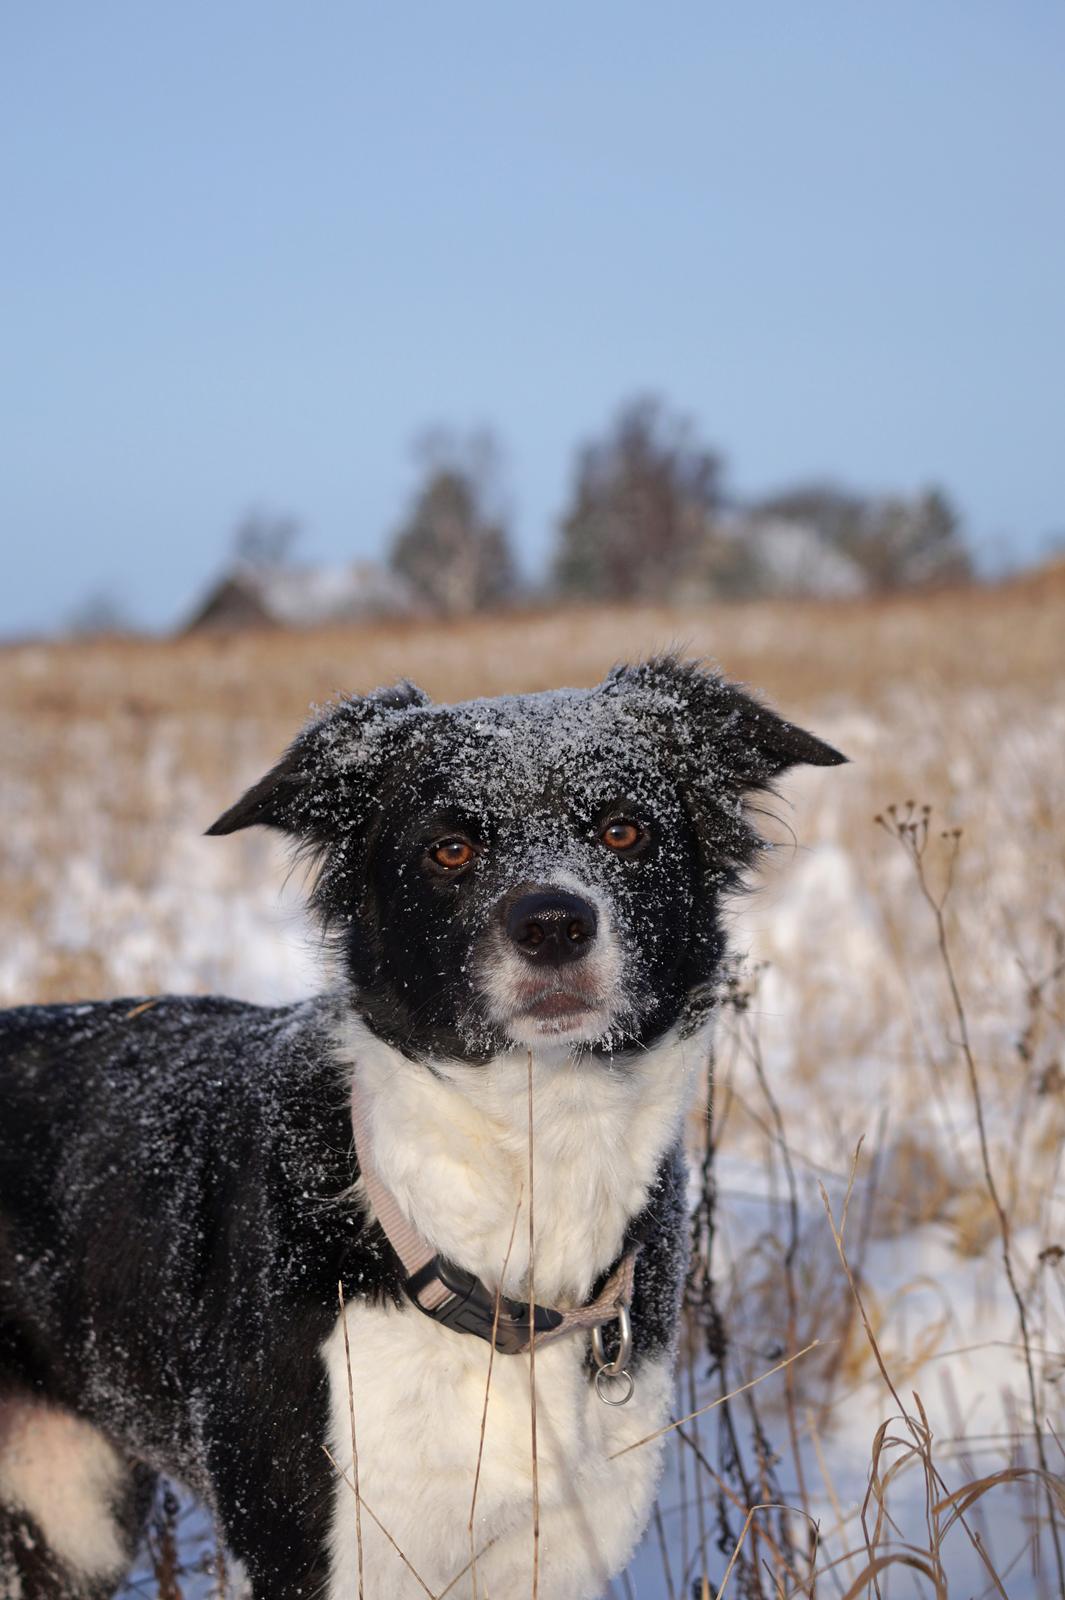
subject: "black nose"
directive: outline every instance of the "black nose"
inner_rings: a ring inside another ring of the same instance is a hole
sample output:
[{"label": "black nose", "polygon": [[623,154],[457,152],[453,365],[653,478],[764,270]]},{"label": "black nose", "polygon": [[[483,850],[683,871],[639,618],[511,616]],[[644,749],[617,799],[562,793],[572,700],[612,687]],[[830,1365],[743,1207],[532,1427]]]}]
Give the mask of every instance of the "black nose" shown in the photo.
[{"label": "black nose", "polygon": [[579,959],[587,953],[596,935],[597,915],[594,906],[577,896],[557,891],[539,891],[522,895],[506,913],[505,926],[507,935],[527,959],[542,965],[557,966]]}]

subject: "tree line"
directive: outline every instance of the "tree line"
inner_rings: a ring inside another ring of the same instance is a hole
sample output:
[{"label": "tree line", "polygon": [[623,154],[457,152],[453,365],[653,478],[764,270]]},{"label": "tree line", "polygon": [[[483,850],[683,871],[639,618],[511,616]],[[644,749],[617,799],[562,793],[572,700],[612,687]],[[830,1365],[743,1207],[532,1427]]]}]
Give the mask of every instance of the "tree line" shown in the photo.
[{"label": "tree line", "polygon": [[[796,594],[877,593],[967,580],[972,567],[958,515],[944,491],[933,486],[914,495],[870,495],[822,482],[803,483],[760,499],[741,502],[728,493],[723,455],[701,439],[691,420],[654,398],[640,397],[623,406],[603,434],[578,450],[568,502],[560,519],[546,583],[537,587],[544,597],[577,601],[666,601]],[[423,606],[448,616],[508,605],[530,590],[518,574],[510,522],[499,486],[501,450],[491,434],[482,433],[465,438],[438,432],[422,442],[418,487],[389,548],[388,561]]]},{"label": "tree line", "polygon": [[[364,563],[360,582],[375,573],[378,591],[357,596],[361,612],[386,604],[453,617],[521,602],[655,602],[871,594],[968,581],[973,572],[959,516],[945,492],[932,486],[913,494],[870,494],[826,482],[804,482],[760,498],[742,500],[729,491],[723,455],[701,438],[692,420],[654,397],[641,396],[623,405],[601,433],[580,446],[545,575],[531,581],[516,561],[512,520],[502,486],[503,450],[489,429],[462,436],[442,429],[423,435],[416,448],[417,482],[406,511],[387,544],[385,563]],[[231,536],[232,568],[254,584],[313,571],[293,563],[303,530],[297,518],[254,509],[241,520]],[[80,634],[125,632],[134,626],[119,598],[103,587],[90,593],[68,614],[65,631]],[[321,597],[307,594],[308,622]]]}]

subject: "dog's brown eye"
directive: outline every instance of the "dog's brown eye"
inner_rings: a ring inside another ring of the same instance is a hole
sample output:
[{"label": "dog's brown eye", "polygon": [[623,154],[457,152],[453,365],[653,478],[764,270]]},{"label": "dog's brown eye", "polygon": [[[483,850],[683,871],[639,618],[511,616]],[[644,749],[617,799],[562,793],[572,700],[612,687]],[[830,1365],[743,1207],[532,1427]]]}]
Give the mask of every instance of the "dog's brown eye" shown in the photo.
[{"label": "dog's brown eye", "polygon": [[444,840],[431,848],[430,854],[433,861],[438,865],[450,870],[456,870],[466,866],[473,860],[475,853],[473,848],[467,841],[459,839]]},{"label": "dog's brown eye", "polygon": [[601,842],[615,852],[622,853],[631,850],[646,837],[644,830],[634,823],[623,821],[617,821],[607,825],[600,834]]}]

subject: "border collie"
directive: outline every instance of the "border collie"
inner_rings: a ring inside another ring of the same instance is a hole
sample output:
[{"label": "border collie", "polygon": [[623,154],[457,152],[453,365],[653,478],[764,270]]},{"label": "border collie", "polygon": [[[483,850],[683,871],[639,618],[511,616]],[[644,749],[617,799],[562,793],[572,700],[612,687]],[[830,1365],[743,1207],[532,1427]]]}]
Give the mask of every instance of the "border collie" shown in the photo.
[{"label": "border collie", "polygon": [[723,943],[721,902],[760,848],[749,800],[795,763],[835,764],[844,758],[714,674],[670,657],[616,670],[598,687],[439,706],[409,684],[337,703],[305,729],[277,765],[207,831],[218,836],[257,824],[283,831],[314,863],[312,903],[331,951],[328,992],[309,1002],[268,1009],[218,997],[135,999],[11,1010],[0,1019],[0,1595],[27,1600],[103,1600],[121,1583],[142,1531],[158,1473],[182,1480],[206,1502],[254,1600],[399,1600],[425,1594],[510,1600],[529,1591],[535,1565],[540,1600],[591,1600],[625,1564],[651,1514],[663,1442],[637,1443],[667,1422],[687,1241],[681,1123],[702,1063]]}]

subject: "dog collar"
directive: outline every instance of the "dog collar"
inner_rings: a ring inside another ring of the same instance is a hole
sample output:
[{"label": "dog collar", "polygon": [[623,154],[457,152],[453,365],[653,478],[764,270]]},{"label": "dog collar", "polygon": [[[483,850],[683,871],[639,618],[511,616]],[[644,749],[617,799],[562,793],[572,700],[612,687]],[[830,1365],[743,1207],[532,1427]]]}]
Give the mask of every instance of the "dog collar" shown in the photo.
[{"label": "dog collar", "polygon": [[[600,1294],[585,1306],[566,1310],[515,1301],[489,1290],[479,1278],[441,1257],[403,1211],[373,1164],[366,1106],[355,1077],[352,1085],[351,1112],[356,1154],[372,1211],[405,1271],[403,1290],[420,1311],[442,1325],[487,1340],[502,1354],[522,1354],[534,1342],[538,1347],[575,1333],[591,1331],[600,1397],[610,1400],[600,1380],[615,1377],[628,1380],[627,1400],[632,1393],[632,1380],[626,1369],[631,1349],[630,1307],[633,1285],[636,1250],[629,1250],[615,1263]],[[606,1361],[601,1335],[604,1324],[619,1321],[622,1346],[613,1361]]]}]

